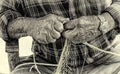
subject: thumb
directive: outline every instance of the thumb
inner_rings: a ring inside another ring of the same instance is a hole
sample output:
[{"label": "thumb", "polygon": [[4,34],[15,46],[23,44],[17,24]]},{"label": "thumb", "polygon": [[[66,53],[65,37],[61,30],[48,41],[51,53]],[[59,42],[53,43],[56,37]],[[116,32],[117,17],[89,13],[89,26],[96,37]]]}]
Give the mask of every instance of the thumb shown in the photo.
[{"label": "thumb", "polygon": [[74,29],[76,27],[77,23],[77,21],[75,20],[71,20],[71,21],[67,23],[64,25],[65,29]]},{"label": "thumb", "polygon": [[63,24],[67,23],[69,20],[69,18],[67,18],[60,16],[56,16],[56,19],[59,21]]}]

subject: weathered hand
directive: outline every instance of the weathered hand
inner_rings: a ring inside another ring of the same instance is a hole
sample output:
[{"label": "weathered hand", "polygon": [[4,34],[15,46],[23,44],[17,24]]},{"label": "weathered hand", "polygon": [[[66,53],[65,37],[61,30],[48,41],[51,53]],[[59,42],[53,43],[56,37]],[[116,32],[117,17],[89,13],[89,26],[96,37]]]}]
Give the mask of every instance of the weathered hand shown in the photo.
[{"label": "weathered hand", "polygon": [[76,44],[81,43],[92,40],[93,39],[99,35],[100,35],[100,31],[98,29],[100,21],[97,16],[83,16],[77,19],[72,20],[66,24],[65,23],[65,28],[66,30],[63,34],[64,37],[70,40],[74,43]]},{"label": "weathered hand", "polygon": [[34,25],[30,25],[29,29],[27,31],[28,35],[32,36],[33,38],[34,39],[40,43],[46,44],[55,42],[57,38],[58,39],[61,35],[61,32],[64,30],[63,25],[65,23],[69,21],[69,20],[70,19],[59,16],[51,14],[49,15],[48,15],[44,17],[36,19],[36,21],[32,24]]}]

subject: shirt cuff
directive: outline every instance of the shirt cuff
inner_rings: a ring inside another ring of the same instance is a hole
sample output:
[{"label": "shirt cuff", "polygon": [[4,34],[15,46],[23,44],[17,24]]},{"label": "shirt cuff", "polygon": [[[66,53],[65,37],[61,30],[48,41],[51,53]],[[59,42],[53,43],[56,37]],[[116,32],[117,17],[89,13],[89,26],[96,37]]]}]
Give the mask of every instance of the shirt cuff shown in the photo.
[{"label": "shirt cuff", "polygon": [[99,21],[100,19],[100,23],[99,30],[103,33],[101,34],[105,34],[115,28],[115,21],[114,20],[109,13],[106,12],[100,15],[98,15]]},{"label": "shirt cuff", "polygon": [[7,27],[9,23],[10,22],[17,18],[18,17],[22,16],[18,13],[14,11],[8,10],[4,12],[3,13],[0,18],[0,27],[1,25],[0,30],[0,38],[1,36],[3,40],[8,41],[10,40],[10,38],[7,32]]},{"label": "shirt cuff", "polygon": [[117,24],[120,24],[120,5],[118,4],[117,3],[117,2],[113,4],[104,11],[106,11],[114,18],[116,25],[116,26],[120,27],[120,25]]}]

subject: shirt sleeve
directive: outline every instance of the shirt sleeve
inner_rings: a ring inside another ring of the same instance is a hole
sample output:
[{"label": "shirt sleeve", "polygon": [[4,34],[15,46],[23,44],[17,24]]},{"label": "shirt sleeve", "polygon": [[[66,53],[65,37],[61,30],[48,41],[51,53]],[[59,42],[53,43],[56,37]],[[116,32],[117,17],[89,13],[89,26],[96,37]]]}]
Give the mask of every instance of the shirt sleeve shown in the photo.
[{"label": "shirt sleeve", "polygon": [[120,0],[113,0],[112,4],[107,8],[106,8],[105,12],[106,10],[109,14],[110,12],[110,14],[113,18],[115,21],[117,26],[120,28],[120,24],[119,26],[120,22]]},{"label": "shirt sleeve", "polygon": [[18,11],[19,9],[18,8],[20,4],[20,2],[17,2],[21,0],[2,0],[2,3],[0,5],[0,37],[4,39],[5,41],[10,39],[9,38],[9,37],[7,33],[7,29],[8,23],[17,18],[18,17],[22,16]]}]

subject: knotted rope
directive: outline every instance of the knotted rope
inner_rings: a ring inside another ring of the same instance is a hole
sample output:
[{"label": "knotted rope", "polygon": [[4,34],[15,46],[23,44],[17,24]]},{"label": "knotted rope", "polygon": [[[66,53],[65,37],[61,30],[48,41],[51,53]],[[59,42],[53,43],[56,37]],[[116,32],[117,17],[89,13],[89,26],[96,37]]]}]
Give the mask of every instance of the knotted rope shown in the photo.
[{"label": "knotted rope", "polygon": [[[35,64],[30,68],[30,72],[32,68],[35,67],[35,68],[39,74],[41,74],[41,73],[37,67],[37,65],[53,66],[55,66],[57,67],[57,69],[56,69],[54,74],[75,74],[75,70],[76,72],[75,67],[72,67],[68,66],[72,63],[69,63],[69,60],[68,60],[72,54],[71,55],[72,52],[70,54],[70,50],[72,51],[72,50],[76,51],[74,49],[69,49],[71,48],[71,42],[70,41],[66,39],[63,49],[61,55],[58,65],[54,64],[39,63],[36,63],[35,60],[35,56],[33,56],[34,60],[34,63],[31,64]],[[97,47],[94,46],[86,42],[84,43],[83,44],[93,49],[94,50],[95,50],[109,54],[117,56],[120,56],[120,54],[108,51],[106,51]],[[119,43],[117,39],[116,43],[113,39],[113,43],[106,48],[107,49],[111,48],[112,49],[114,50],[114,47],[118,44],[120,43],[120,41]],[[82,67],[83,65],[84,67],[85,61],[87,59],[84,59]],[[83,68],[81,68],[81,70],[80,74],[82,74]],[[76,63],[72,64],[74,65],[76,65]],[[74,58],[76,57],[72,57],[70,58]],[[77,50],[76,53],[77,55]],[[73,61],[75,61],[74,59]]]}]

